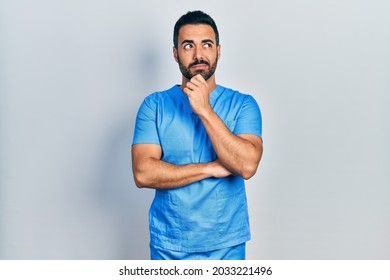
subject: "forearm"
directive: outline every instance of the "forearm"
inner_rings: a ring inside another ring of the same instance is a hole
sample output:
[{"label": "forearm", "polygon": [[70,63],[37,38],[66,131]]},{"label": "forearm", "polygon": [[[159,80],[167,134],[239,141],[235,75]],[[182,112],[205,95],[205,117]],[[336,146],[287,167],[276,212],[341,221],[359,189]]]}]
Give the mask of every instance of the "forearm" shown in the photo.
[{"label": "forearm", "polygon": [[[257,144],[256,145],[250,141],[234,134],[227,128],[223,122],[213,110],[200,115],[200,117],[213,144],[214,150],[216,151],[218,158],[224,166],[234,174],[238,174],[247,180],[254,175],[257,169],[262,153],[262,144],[260,139],[256,139]],[[251,137],[255,139],[255,136]]]},{"label": "forearm", "polygon": [[180,165],[174,165],[155,158],[148,158],[141,161],[143,163],[133,164],[133,175],[138,188],[169,189],[177,188],[211,177],[224,177],[230,175],[230,172],[223,167],[218,161],[207,163]]},{"label": "forearm", "polygon": [[213,110],[210,104],[209,99],[210,93],[212,89],[202,76],[198,74],[185,84],[184,91],[188,98],[193,112],[199,116],[204,126],[217,154],[218,158],[225,167],[234,174],[238,174],[247,180],[254,175],[256,171],[262,155],[262,142],[260,137],[250,134],[242,134],[238,136],[233,134],[225,125],[219,117]]}]

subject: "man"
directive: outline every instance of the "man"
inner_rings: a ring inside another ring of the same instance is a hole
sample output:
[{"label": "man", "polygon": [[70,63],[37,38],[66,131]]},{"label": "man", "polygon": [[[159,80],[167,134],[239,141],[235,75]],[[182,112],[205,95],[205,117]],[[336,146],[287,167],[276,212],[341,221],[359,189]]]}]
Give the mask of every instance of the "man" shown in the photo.
[{"label": "man", "polygon": [[182,16],[175,25],[173,54],[182,74],[182,82],[165,91],[153,93],[146,98],[138,111],[132,148],[133,174],[137,187],[155,189],[155,196],[149,212],[150,240],[151,259],[245,259],[245,244],[250,238],[249,222],[244,180],[251,178],[255,173],[263,152],[261,117],[260,109],[253,97],[216,84],[215,72],[221,53],[217,26],[210,16],[200,11],[192,11]]}]

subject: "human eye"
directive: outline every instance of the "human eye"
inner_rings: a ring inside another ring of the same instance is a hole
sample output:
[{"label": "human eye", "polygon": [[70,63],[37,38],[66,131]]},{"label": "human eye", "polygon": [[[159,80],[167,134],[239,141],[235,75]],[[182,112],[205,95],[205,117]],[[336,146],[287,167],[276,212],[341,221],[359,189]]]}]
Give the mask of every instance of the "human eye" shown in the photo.
[{"label": "human eye", "polygon": [[183,48],[187,50],[192,48],[192,45],[190,44],[185,44],[184,46],[183,44]]},{"label": "human eye", "polygon": [[203,48],[207,49],[211,49],[215,47],[214,46],[213,42],[209,41],[205,41],[207,42],[203,42]]}]

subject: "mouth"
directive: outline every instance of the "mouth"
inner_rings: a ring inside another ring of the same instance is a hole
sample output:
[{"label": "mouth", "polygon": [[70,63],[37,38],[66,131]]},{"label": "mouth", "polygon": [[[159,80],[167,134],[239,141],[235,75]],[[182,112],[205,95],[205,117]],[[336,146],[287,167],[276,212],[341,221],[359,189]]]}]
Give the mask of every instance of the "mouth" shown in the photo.
[{"label": "mouth", "polygon": [[192,65],[191,68],[196,69],[202,69],[208,66],[207,64],[195,64],[197,65]]},{"label": "mouth", "polygon": [[189,66],[192,68],[197,69],[204,68],[209,66],[208,62],[207,62],[203,60],[198,60],[196,61]]}]

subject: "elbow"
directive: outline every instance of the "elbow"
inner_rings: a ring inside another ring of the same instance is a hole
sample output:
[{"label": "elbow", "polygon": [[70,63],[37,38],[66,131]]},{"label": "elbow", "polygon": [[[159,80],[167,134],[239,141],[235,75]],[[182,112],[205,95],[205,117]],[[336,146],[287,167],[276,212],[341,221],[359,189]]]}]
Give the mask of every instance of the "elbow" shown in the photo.
[{"label": "elbow", "polygon": [[134,179],[135,184],[138,189],[140,189],[144,188],[144,184],[143,186],[139,181],[135,180]]},{"label": "elbow", "polygon": [[256,170],[246,170],[242,172],[241,175],[244,178],[242,179],[248,180],[254,176],[256,172]]},{"label": "elbow", "polygon": [[256,174],[258,166],[258,161],[257,163],[244,166],[241,171],[240,174],[243,179],[247,180],[251,178]]},{"label": "elbow", "polygon": [[142,175],[142,174],[138,173],[140,172],[135,172],[134,170],[133,176],[136,187],[140,189],[146,187],[146,182]]},{"label": "elbow", "polygon": [[247,180],[253,177],[256,173],[260,162],[262,157],[262,148],[260,152],[260,153],[256,155],[250,160],[245,164],[243,165],[241,175],[245,180]]}]

